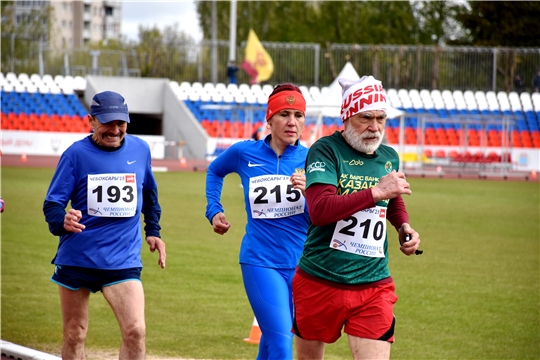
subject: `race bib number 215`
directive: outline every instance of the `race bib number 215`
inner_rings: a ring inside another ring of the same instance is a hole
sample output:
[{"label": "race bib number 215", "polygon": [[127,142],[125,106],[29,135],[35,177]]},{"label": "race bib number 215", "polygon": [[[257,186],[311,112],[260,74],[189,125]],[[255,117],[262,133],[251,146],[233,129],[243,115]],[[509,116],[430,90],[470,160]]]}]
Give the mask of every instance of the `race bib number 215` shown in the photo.
[{"label": "race bib number 215", "polygon": [[137,191],[136,174],[93,174],[88,176],[87,183],[87,193],[88,213],[91,216],[104,217],[131,217],[135,215],[137,206]]},{"label": "race bib number 215", "polygon": [[290,176],[278,175],[264,175],[250,178],[249,193],[249,199],[253,219],[274,219],[292,216],[303,213],[304,209],[305,199],[300,190],[294,188],[290,181]]}]

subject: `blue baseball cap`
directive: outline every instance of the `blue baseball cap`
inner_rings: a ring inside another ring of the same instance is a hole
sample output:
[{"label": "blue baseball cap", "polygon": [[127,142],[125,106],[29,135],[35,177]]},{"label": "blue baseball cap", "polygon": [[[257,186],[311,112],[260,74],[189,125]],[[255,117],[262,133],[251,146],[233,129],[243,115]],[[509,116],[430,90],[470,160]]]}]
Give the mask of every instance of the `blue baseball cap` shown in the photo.
[{"label": "blue baseball cap", "polygon": [[94,95],[90,109],[90,115],[94,116],[103,124],[116,120],[125,121],[129,124],[130,120],[127,105],[123,96],[115,92],[110,91],[106,91]]}]

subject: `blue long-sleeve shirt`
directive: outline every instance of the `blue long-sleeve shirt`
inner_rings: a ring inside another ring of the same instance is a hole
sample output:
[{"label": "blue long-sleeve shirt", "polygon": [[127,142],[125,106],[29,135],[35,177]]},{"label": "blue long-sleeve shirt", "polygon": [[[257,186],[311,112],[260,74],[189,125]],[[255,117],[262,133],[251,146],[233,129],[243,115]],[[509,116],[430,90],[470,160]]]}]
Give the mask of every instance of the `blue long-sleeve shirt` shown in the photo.
[{"label": "blue long-sleeve shirt", "polygon": [[[117,148],[108,148],[97,145],[89,136],[73,144],[62,154],[45,199],[43,211],[51,233],[60,237],[57,253],[52,262],[56,264],[105,269],[119,269],[143,266],[140,256],[142,241],[140,214],[144,214],[146,236],[160,236],[160,224],[161,208],[158,201],[157,186],[151,170],[151,158],[148,144],[137,137],[126,135],[121,146]],[[65,212],[69,202],[74,210],[81,210],[82,216],[80,222],[87,227],[80,233],[67,232],[63,227]]]}]

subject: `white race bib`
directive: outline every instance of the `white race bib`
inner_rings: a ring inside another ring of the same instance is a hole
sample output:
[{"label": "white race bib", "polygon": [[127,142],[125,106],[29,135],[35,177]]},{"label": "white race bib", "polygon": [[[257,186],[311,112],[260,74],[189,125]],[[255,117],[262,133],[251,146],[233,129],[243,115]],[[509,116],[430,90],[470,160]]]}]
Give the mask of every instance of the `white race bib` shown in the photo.
[{"label": "white race bib", "polygon": [[249,200],[251,208],[251,214],[254,219],[270,219],[286,217],[304,213],[305,200],[300,190],[294,188],[290,180],[290,176],[280,175],[263,175],[250,178],[249,187]]},{"label": "white race bib", "polygon": [[344,220],[337,222],[329,247],[339,250],[363,256],[380,258],[385,257],[384,252],[384,245],[386,237],[386,209],[388,208],[377,206],[372,208],[361,210]]},{"label": "white race bib", "polygon": [[96,174],[88,175],[87,184],[87,202],[88,206],[87,211],[90,216],[105,217],[132,217],[135,215],[137,206],[137,191],[136,174]]}]

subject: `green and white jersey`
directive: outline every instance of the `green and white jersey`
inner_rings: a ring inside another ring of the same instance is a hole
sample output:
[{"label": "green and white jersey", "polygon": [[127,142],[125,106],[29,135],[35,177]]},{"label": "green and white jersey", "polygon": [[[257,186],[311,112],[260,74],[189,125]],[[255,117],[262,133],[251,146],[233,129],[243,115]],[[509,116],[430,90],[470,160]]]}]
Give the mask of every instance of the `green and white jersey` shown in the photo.
[{"label": "green and white jersey", "polygon": [[[390,276],[388,266],[386,213],[389,200],[384,200],[377,203],[375,207],[359,211],[346,219],[322,226],[310,225],[307,240],[298,266],[310,275],[334,282],[346,284],[365,284],[381,280]],[[340,132],[336,130],[334,134],[320,139],[311,146],[306,162],[306,188],[314,184],[327,184],[335,186],[339,195],[345,195],[368,189],[378,184],[381,178],[394,170],[398,171],[399,161],[397,152],[390,147],[383,145],[372,155],[358,152],[347,143]]]}]

